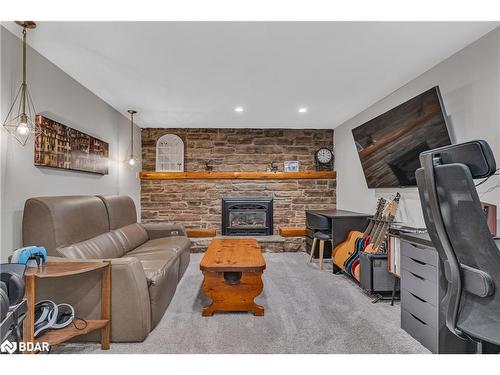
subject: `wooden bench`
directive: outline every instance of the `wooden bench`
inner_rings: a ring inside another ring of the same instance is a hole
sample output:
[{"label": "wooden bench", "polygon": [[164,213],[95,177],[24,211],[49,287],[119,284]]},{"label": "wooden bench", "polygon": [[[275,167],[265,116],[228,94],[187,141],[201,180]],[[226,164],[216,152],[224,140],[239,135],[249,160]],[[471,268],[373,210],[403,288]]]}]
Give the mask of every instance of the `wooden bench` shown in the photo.
[{"label": "wooden bench", "polygon": [[284,237],[297,237],[306,236],[306,227],[279,227],[279,235],[280,235]]},{"label": "wooden bench", "polygon": [[[193,238],[198,238],[215,237],[217,229],[213,228],[186,228],[186,232],[188,237]],[[278,227],[279,235],[286,237],[306,237],[306,227]]]},{"label": "wooden bench", "polygon": [[186,233],[188,237],[192,238],[196,238],[215,237],[216,235],[216,229],[214,228],[186,228]]}]

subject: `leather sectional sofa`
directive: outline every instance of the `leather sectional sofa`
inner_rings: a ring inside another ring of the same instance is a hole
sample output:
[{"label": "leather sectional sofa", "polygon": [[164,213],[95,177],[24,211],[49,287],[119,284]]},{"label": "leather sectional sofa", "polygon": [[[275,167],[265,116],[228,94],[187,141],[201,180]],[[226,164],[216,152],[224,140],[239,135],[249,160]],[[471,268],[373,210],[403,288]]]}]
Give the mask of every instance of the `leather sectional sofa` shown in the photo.
[{"label": "leather sectional sofa", "polygon": [[[110,260],[112,267],[112,312],[111,341],[143,341],[160,320],[173,297],[177,286],[189,263],[190,257],[190,242],[181,226],[167,223],[137,223],[136,206],[129,196],[61,196],[32,198],[26,201],[23,218],[23,246],[40,245],[46,248],[51,261],[77,261],[93,259]],[[93,275],[81,275],[42,281],[37,292],[37,300],[48,298],[60,303],[64,302],[74,304],[77,316],[84,318],[98,318],[100,314],[100,272]],[[99,339],[90,335],[89,340]]]}]

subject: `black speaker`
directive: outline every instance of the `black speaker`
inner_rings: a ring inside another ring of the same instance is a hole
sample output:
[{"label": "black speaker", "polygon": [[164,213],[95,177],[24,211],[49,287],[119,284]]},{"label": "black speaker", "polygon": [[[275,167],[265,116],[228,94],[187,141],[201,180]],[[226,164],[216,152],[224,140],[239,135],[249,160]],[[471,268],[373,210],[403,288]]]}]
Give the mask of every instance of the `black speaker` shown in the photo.
[{"label": "black speaker", "polygon": [[363,253],[360,257],[360,283],[362,288],[370,293],[375,293],[392,292],[394,287],[394,276],[388,272],[387,263],[387,254],[377,254]]},{"label": "black speaker", "polygon": [[25,289],[24,274],[26,267],[24,264],[12,264],[9,263],[5,264],[0,264],[0,279],[2,283],[2,290],[7,294],[10,306],[16,305],[21,302],[24,296]]},{"label": "black speaker", "polygon": [[0,282],[0,321],[3,321],[7,315],[10,306],[9,299],[7,291],[7,287],[5,283],[4,282]]}]

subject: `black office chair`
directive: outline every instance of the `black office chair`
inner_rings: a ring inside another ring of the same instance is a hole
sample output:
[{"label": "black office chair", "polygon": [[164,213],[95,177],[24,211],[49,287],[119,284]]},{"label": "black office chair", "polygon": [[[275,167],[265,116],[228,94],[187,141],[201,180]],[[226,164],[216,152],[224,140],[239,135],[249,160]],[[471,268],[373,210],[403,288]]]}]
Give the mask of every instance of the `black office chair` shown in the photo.
[{"label": "black office chair", "polygon": [[447,291],[441,303],[445,310],[447,327],[458,336],[478,342],[478,350],[485,353],[500,352],[500,251],[490,233],[473,180],[475,178],[486,178],[495,173],[496,165],[492,151],[486,141],[474,141],[426,151],[420,154],[421,168],[417,170],[416,176],[424,217],[429,234],[443,262]]},{"label": "black office chair", "polygon": [[331,226],[330,221],[327,217],[321,215],[311,214],[307,214],[307,227],[311,229],[315,232],[313,236],[313,240],[310,257],[308,262],[310,263],[313,259],[317,244],[319,240],[319,269],[322,270],[323,268],[323,260],[325,241],[332,241],[332,230]]}]

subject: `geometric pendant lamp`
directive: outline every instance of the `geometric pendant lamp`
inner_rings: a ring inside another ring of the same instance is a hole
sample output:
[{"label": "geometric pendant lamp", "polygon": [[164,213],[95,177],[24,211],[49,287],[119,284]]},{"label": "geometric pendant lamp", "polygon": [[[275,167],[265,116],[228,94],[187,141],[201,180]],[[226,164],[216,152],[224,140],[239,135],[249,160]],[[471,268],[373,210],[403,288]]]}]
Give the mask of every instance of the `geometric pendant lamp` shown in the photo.
[{"label": "geometric pendant lamp", "polygon": [[26,39],[27,29],[34,29],[36,26],[35,22],[31,21],[17,21],[15,22],[23,28],[22,34],[23,38],[23,49],[22,82],[8,113],[3,123],[3,127],[22,145],[25,146],[29,139],[35,137],[38,131],[35,125],[35,117],[36,113],[26,80],[26,69],[27,65],[26,56]]}]

